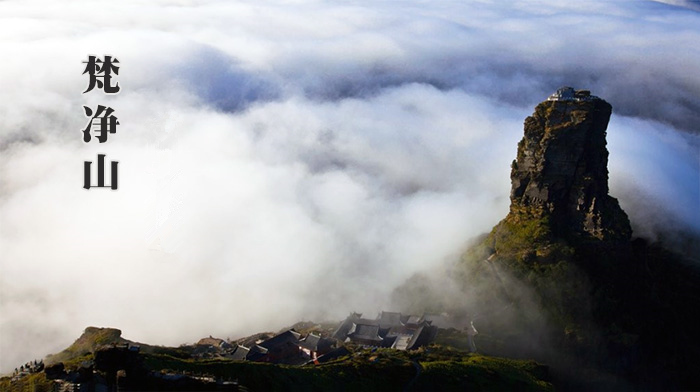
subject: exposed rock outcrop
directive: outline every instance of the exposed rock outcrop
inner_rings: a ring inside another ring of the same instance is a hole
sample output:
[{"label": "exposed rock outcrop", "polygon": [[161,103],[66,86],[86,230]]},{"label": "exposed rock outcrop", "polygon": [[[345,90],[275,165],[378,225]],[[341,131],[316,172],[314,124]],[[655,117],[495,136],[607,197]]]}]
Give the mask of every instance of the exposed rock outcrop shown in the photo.
[{"label": "exposed rock outcrop", "polygon": [[608,195],[608,152],[606,146],[606,131],[611,112],[611,105],[602,99],[591,96],[586,92],[575,92],[572,96],[584,96],[589,99],[550,99],[539,104],[532,115],[525,120],[523,137],[518,146],[517,159],[512,163],[511,179],[512,183],[510,212],[506,220],[516,223],[529,219],[548,219],[553,234],[557,237],[569,238],[573,237],[604,240],[629,240],[631,235],[630,223],[626,214],[620,207],[616,199]]},{"label": "exposed rock outcrop", "polygon": [[102,346],[109,345],[131,343],[131,342],[121,337],[121,330],[113,328],[109,328],[87,327],[79,338],[70,346],[59,353],[47,356],[46,360],[47,366],[61,362],[72,360],[90,353],[93,353]]},{"label": "exposed rock outcrop", "polygon": [[[558,387],[563,390],[623,390],[700,389],[698,356],[700,348],[697,344],[700,321],[690,316],[688,309],[700,308],[700,270],[687,258],[640,239],[632,240],[629,219],[616,200],[608,195],[606,132],[612,105],[586,91],[563,88],[538,105],[534,113],[525,120],[524,132],[511,173],[511,202],[509,214],[487,235],[478,239],[465,251],[457,264],[434,278],[421,280],[418,274],[395,291],[405,303],[468,316],[482,335],[477,345],[483,353],[508,357],[528,357],[552,364],[556,373],[563,376]],[[449,296],[450,277],[460,291]],[[420,303],[422,297],[430,299],[424,305]]]}]

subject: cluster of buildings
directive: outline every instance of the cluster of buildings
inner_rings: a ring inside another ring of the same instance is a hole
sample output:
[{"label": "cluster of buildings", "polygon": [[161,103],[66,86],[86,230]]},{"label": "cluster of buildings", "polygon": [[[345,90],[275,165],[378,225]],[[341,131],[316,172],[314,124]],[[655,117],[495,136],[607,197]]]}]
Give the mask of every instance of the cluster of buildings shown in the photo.
[{"label": "cluster of buildings", "polygon": [[[246,340],[248,347],[210,336],[202,339],[192,347],[191,355],[195,358],[225,358],[233,360],[295,365],[311,363],[319,364],[350,354],[346,343],[367,347],[379,347],[400,350],[412,350],[433,343],[438,331],[438,325],[447,326],[448,321],[445,316],[435,315],[414,316],[393,312],[380,312],[375,319],[364,318],[358,313],[351,313],[333,332],[301,334],[293,329],[286,330],[273,336],[259,335],[257,340]],[[214,386],[219,390],[238,390],[238,383],[181,373],[148,372],[139,360],[141,346],[128,342],[102,346],[96,350],[94,360],[84,361],[78,369],[67,370],[62,362],[47,366],[41,361],[34,361],[15,369],[13,380],[30,374],[44,371],[47,378],[54,381],[58,392],[71,392],[104,389],[109,389],[112,382],[116,382],[117,388],[122,384],[145,382],[168,389],[173,385],[190,386],[195,389],[205,386]],[[111,374],[106,377],[95,370]]]},{"label": "cluster of buildings", "polygon": [[271,337],[257,342],[249,347],[229,343],[222,339],[212,338],[206,338],[199,341],[196,346],[194,356],[203,357],[215,355],[234,360],[276,363],[295,365],[300,365],[310,362],[317,362],[320,357],[329,353],[337,348],[336,341],[317,334],[311,333],[302,338],[301,334],[292,328]]},{"label": "cluster of buildings", "polygon": [[382,312],[374,319],[362,318],[362,314],[352,312],[329,337],[320,334],[310,333],[305,336],[293,329],[287,330],[266,339],[261,339],[248,347],[229,343],[224,340],[212,337],[201,339],[196,345],[193,355],[197,357],[220,356],[228,359],[299,365],[311,362],[321,363],[349,353],[342,344],[353,343],[361,346],[390,348],[400,350],[412,350],[431,343],[435,339],[438,329],[437,325],[433,325],[441,316],[421,316],[405,315],[395,312]]},{"label": "cluster of buildings", "polygon": [[352,313],[338,328],[333,335],[336,340],[344,342],[352,342],[364,346],[392,348],[399,350],[412,350],[431,343],[437,335],[438,327],[432,323],[436,320],[427,315],[422,316],[406,315],[396,312],[386,312],[382,311],[376,319],[370,319],[362,318],[362,314]]}]

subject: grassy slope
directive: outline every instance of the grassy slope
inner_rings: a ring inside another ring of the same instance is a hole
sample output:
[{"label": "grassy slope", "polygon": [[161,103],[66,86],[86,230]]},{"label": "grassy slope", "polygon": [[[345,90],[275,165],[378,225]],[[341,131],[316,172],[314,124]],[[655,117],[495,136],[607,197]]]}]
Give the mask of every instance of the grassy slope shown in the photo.
[{"label": "grassy slope", "polygon": [[84,332],[73,344],[59,353],[47,356],[46,361],[47,365],[63,362],[66,366],[75,362],[80,363],[79,361],[91,359],[91,354],[99,347],[104,345],[125,343],[129,342],[121,337],[121,330],[110,328],[105,328],[87,327]]},{"label": "grassy slope", "polygon": [[448,391],[452,390],[489,391],[554,391],[552,385],[548,382],[539,378],[544,376],[541,365],[533,361],[521,361],[502,358],[477,355],[473,355],[460,360],[424,362],[420,364],[425,368],[414,386],[415,390],[433,390]]},{"label": "grassy slope", "polygon": [[[199,360],[189,359],[177,348],[162,348],[141,353],[146,367],[153,371],[207,375],[238,381],[253,391],[283,390],[288,391],[323,391],[396,390],[403,389],[410,383],[413,390],[497,390],[551,391],[553,387],[546,380],[546,368],[531,361],[520,361],[470,354],[458,348],[437,345],[411,352],[383,349],[356,349],[353,354],[323,365],[302,367],[222,360]],[[118,330],[91,327],[67,349],[50,357],[52,363],[63,362],[67,368],[77,368],[82,361],[94,359],[94,350],[101,345],[124,342]],[[0,391],[50,391],[53,383],[42,373],[37,373],[13,382],[8,378],[0,379]],[[453,330],[445,342],[451,341],[455,346],[462,347],[466,344],[462,333]],[[416,364],[420,364],[421,374],[416,378]]]},{"label": "grassy slope", "polygon": [[236,379],[251,390],[323,391],[328,390],[402,390],[416,375],[414,361],[422,366],[421,374],[413,383],[412,390],[462,390],[466,388],[473,390],[506,390],[547,391],[552,390],[551,384],[542,379],[546,372],[542,366],[530,361],[520,361],[470,354],[443,347],[433,347],[429,349],[410,353],[387,349],[371,350],[359,350],[355,354],[324,365],[298,367],[257,363],[214,360],[204,361],[185,360],[163,355],[146,355],[146,363],[149,368],[209,375],[230,379]]},{"label": "grassy slope", "polygon": [[[465,289],[474,284],[493,288],[501,285],[501,279],[495,279],[484,260],[495,250],[496,254],[493,264],[497,265],[502,276],[508,276],[511,291],[514,282],[530,289],[531,296],[545,318],[541,326],[527,319],[528,314],[517,314],[517,308],[527,308],[519,302],[521,297],[511,295],[504,300],[498,290],[487,291],[479,303],[487,303],[499,294],[503,303],[514,299],[514,331],[499,325],[488,325],[484,330],[492,333],[494,341],[503,340],[522,331],[547,329],[545,339],[563,352],[570,353],[593,371],[604,371],[627,380],[634,385],[644,385],[648,388],[674,388],[697,389],[700,385],[696,377],[700,366],[695,360],[700,354],[696,339],[700,323],[688,316],[688,310],[699,308],[700,273],[695,265],[684,257],[668,251],[661,246],[638,240],[631,243],[600,242],[561,238],[554,235],[550,222],[545,218],[524,214],[510,215],[496,226],[486,238],[464,254],[457,270]],[[514,343],[487,346],[506,350],[484,350],[490,353],[508,356],[514,354],[508,351]],[[547,354],[538,358],[547,361],[557,361]],[[517,354],[532,357],[533,352],[522,351]],[[524,333],[518,341],[533,340]],[[488,320],[480,320],[481,326]]]},{"label": "grassy slope", "polygon": [[8,377],[0,378],[0,391],[5,392],[25,391],[32,392],[49,392],[53,391],[53,382],[46,379],[45,375],[42,371],[41,373],[32,374],[14,382]]}]

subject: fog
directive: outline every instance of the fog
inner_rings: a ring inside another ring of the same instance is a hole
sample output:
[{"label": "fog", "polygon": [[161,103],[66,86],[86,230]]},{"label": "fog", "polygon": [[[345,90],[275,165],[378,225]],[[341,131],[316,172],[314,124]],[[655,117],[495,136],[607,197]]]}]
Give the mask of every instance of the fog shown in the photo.
[{"label": "fog", "polygon": [[[155,344],[179,345],[209,335],[233,338],[306,320],[338,320],[355,310],[371,314],[389,306],[392,289],[417,272],[431,269],[457,257],[472,238],[488,230],[508,213],[509,175],[525,117],[556,88],[566,85],[588,89],[613,104],[613,117],[608,129],[611,192],[629,214],[637,234],[654,240],[663,230],[700,230],[700,54],[700,15],[692,7],[643,1],[621,2],[590,1],[569,6],[553,1],[527,1],[512,7],[484,1],[426,2],[226,1],[94,2],[9,1],[0,2],[0,140],[0,373],[66,347],[89,325],[122,328],[125,338]],[[81,95],[89,82],[82,63],[90,55],[118,57],[120,93],[112,96],[96,90]],[[81,107],[112,106],[121,124],[106,144],[83,143],[81,131],[88,121]],[[82,188],[84,161],[94,161],[98,152],[119,163],[119,190]]]}]

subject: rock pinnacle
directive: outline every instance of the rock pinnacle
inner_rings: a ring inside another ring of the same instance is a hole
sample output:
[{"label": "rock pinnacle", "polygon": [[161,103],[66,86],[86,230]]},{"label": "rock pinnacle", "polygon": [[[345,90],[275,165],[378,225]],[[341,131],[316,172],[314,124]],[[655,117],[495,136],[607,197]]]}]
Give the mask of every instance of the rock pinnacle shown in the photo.
[{"label": "rock pinnacle", "polygon": [[545,101],[538,104],[533,114],[525,119],[523,139],[518,144],[517,158],[512,162],[511,179],[512,184],[510,213],[506,219],[515,222],[531,218],[545,218],[549,220],[553,234],[557,237],[622,241],[630,240],[631,230],[628,218],[616,199],[608,195],[608,151],[606,147],[606,131],[612,108],[610,104],[587,91],[564,87],[553,94]]}]

